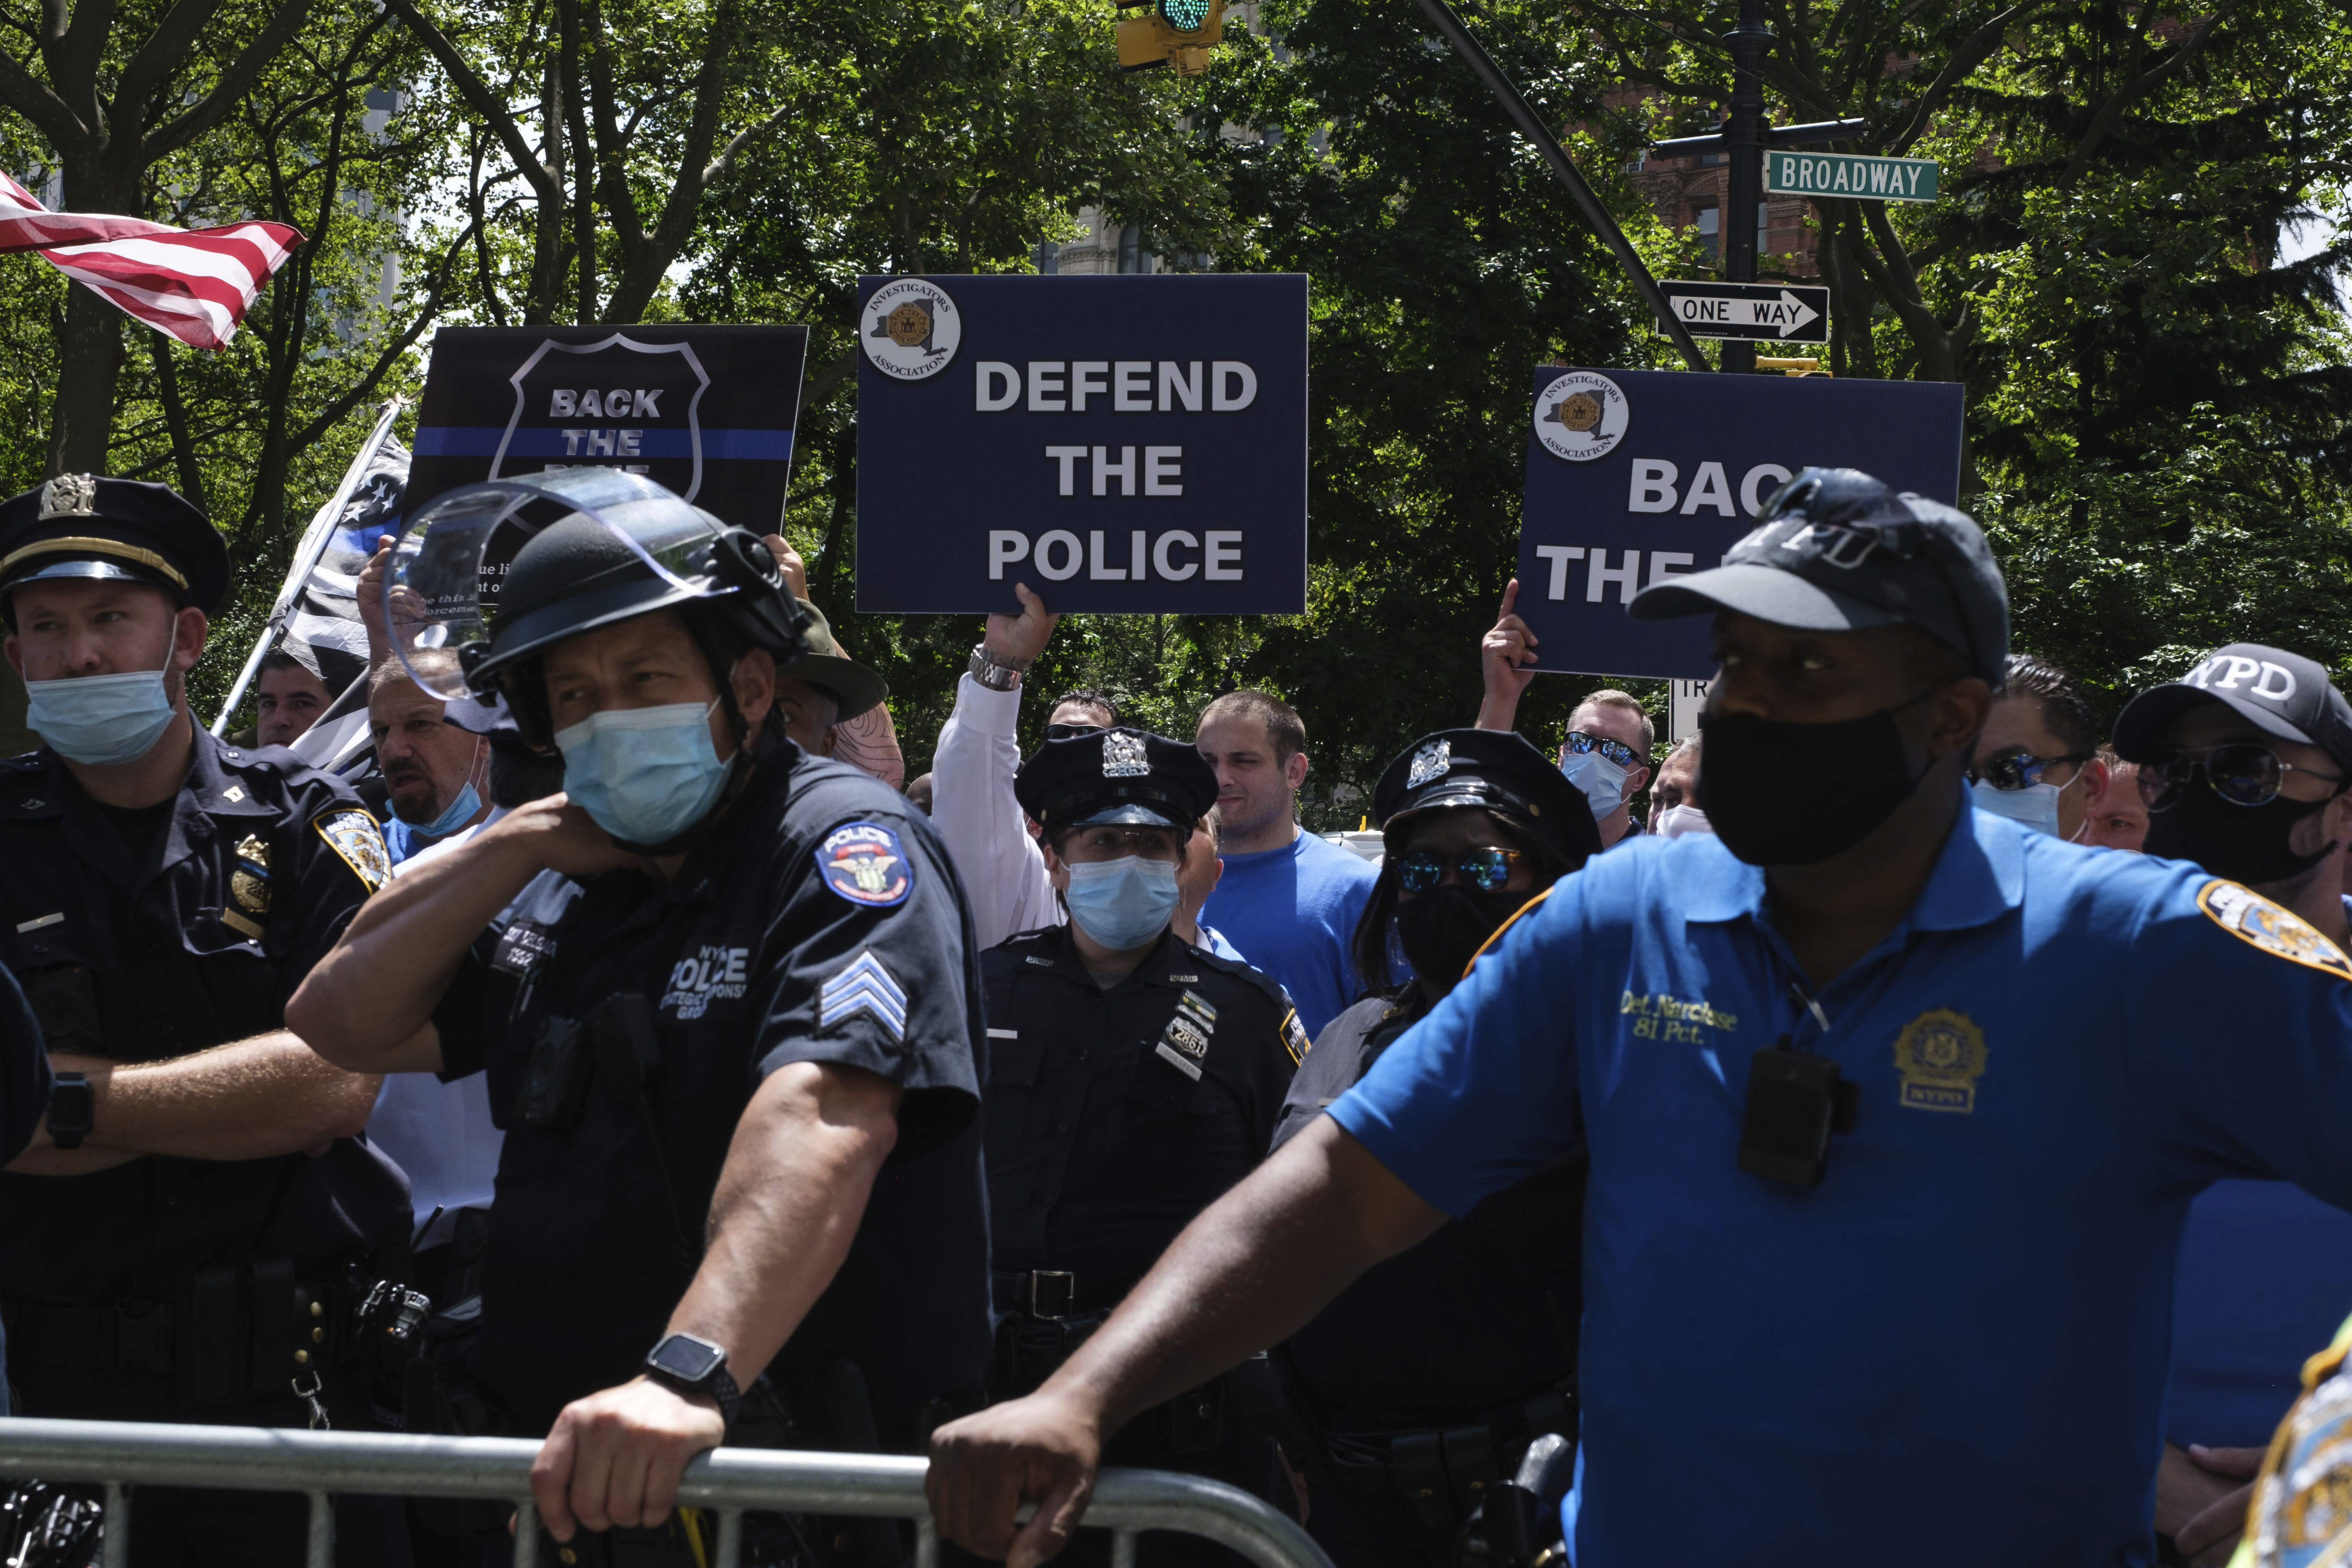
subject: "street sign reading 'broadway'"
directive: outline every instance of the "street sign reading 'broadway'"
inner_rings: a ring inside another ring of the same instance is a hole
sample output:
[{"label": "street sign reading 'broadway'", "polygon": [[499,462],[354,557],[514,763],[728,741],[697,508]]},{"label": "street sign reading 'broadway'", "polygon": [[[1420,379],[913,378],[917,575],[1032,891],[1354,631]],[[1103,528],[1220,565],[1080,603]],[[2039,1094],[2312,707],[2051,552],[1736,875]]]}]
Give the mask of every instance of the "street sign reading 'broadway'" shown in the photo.
[{"label": "street sign reading 'broadway'", "polygon": [[1660,279],[1659,286],[1674,313],[1694,337],[1759,342],[1822,343],[1829,342],[1829,289],[1822,286],[1739,283],[1702,280]]},{"label": "street sign reading 'broadway'", "polygon": [[1771,150],[1765,153],[1766,191],[1770,194],[1888,201],[1933,202],[1937,195],[1937,164],[1930,160]]}]

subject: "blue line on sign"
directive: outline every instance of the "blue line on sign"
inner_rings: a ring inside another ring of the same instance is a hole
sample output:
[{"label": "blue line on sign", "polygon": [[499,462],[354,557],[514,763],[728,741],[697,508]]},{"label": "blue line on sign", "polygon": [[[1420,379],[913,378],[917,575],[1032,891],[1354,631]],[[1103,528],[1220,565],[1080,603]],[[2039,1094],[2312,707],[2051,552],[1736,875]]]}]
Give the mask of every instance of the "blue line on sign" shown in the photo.
[{"label": "blue line on sign", "polygon": [[[585,421],[575,426],[517,428],[507,451],[510,458],[604,462],[624,460],[622,453],[603,448],[618,430],[635,426]],[[792,430],[706,429],[701,432],[702,454],[706,459],[790,461],[794,437]],[[417,456],[488,458],[496,454],[506,433],[505,426],[426,426],[418,428],[413,450]],[[687,459],[692,457],[688,432],[682,428],[642,428],[638,437],[636,457]],[[565,428],[583,432],[568,438]]]}]

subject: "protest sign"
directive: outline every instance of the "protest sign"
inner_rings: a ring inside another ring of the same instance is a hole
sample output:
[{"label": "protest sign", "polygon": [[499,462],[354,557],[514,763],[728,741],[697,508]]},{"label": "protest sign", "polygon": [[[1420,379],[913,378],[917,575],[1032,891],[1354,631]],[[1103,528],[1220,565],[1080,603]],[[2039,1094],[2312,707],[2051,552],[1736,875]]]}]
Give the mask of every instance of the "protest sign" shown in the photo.
[{"label": "protest sign", "polygon": [[618,327],[442,328],[436,333],[407,489],[412,510],[457,485],[582,466],[620,467],[643,474],[728,522],[765,533],[782,526],[808,331],[802,326],[647,324]]},{"label": "protest sign", "polygon": [[1527,464],[1517,609],[1538,638],[1538,669],[1699,681],[1714,674],[1706,618],[1636,623],[1624,611],[1639,590],[1664,578],[1717,565],[1780,485],[1807,466],[1860,468],[1901,490],[1952,504],[1959,480],[1962,387],[1952,384],[1545,367],[1537,373]]},{"label": "protest sign", "polygon": [[869,612],[1017,612],[1014,583],[1027,583],[1055,612],[1297,614],[1306,606],[1307,278],[1294,275],[1020,276],[860,279],[857,609]]}]

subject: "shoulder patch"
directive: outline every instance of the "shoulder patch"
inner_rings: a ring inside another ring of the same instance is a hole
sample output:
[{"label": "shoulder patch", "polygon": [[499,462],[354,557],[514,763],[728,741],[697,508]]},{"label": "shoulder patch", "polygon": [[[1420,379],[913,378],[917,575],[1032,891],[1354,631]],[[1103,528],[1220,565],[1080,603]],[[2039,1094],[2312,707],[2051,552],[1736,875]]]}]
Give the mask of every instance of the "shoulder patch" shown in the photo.
[{"label": "shoulder patch", "polygon": [[814,852],[818,871],[833,891],[852,903],[870,907],[890,907],[903,903],[912,892],[911,869],[896,833],[869,820],[846,824],[829,834]]},{"label": "shoulder patch", "polygon": [[2334,974],[2340,979],[2352,980],[2352,961],[2315,928],[2291,911],[2235,883],[2217,879],[2208,882],[2198,893],[2198,906],[2217,924],[2251,944],[2286,960]]},{"label": "shoulder patch", "polygon": [[1286,1011],[1280,1028],[1283,1043],[1295,1066],[1303,1064],[1311,1044],[1298,1018],[1296,1007],[1292,1006]]},{"label": "shoulder patch", "polygon": [[380,826],[364,808],[351,807],[332,811],[314,819],[313,827],[373,894],[387,881],[392,868]]}]

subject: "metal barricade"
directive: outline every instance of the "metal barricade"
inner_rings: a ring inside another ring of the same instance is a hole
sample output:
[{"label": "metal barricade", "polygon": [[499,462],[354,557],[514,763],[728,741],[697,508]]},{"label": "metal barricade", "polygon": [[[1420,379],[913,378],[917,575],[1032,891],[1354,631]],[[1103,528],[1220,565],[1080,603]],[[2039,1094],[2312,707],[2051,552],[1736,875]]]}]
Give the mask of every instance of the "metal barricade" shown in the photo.
[{"label": "metal barricade", "polygon": [[[514,1568],[539,1568],[537,1516],[528,1479],[541,1445],[529,1440],[89,1421],[0,1418],[0,1477],[105,1485],[103,1568],[129,1568],[129,1489],[142,1485],[305,1493],[310,1500],[308,1568],[332,1568],[334,1494],[344,1493],[507,1500],[518,1508]],[[939,1546],[923,1492],[927,1461],[912,1458],[723,1447],[695,1458],[685,1469],[677,1501],[717,1513],[720,1522],[714,1568],[739,1568],[744,1510],[911,1519],[918,1528],[914,1568],[938,1568]],[[1297,1524],[1235,1487],[1166,1471],[1111,1468],[1098,1477],[1085,1522],[1113,1530],[1112,1568],[1134,1568],[1137,1531],[1174,1530],[1214,1541],[1265,1568],[1331,1568],[1330,1561]]]}]

